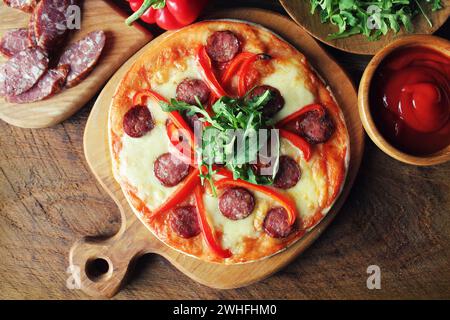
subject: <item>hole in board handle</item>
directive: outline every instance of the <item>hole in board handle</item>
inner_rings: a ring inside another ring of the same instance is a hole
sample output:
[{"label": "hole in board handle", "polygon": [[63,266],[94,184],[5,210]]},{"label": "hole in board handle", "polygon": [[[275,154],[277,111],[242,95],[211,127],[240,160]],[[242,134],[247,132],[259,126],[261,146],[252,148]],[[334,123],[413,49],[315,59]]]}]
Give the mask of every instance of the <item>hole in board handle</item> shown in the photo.
[{"label": "hole in board handle", "polygon": [[113,267],[112,269],[112,264],[108,259],[101,257],[97,257],[99,258],[93,258],[89,259],[86,263],[85,271],[87,276],[91,281],[96,282],[104,280],[110,277],[112,273]]}]

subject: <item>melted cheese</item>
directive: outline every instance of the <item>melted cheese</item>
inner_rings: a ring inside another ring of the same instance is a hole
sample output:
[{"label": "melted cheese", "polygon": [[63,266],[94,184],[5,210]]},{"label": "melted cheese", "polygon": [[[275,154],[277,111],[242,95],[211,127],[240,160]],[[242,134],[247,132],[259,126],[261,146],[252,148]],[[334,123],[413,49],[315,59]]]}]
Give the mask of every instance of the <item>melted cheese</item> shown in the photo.
[{"label": "melted cheese", "polygon": [[[153,119],[155,123],[155,128],[144,136],[139,138],[132,138],[124,134],[122,142],[122,149],[120,153],[120,176],[125,177],[128,183],[132,185],[138,192],[138,196],[146,203],[150,210],[155,208],[165,201],[168,197],[177,187],[164,187],[155,176],[153,170],[153,163],[160,155],[169,151],[169,141],[165,129],[165,124],[168,117],[167,113],[162,110],[158,102],[152,99],[147,99],[147,105],[152,114]],[[175,98],[176,94],[176,89],[179,83],[186,78],[200,78],[197,65],[195,59],[188,59],[184,65],[176,65],[170,70],[168,81],[162,84],[158,83],[161,75],[157,74],[151,79],[152,89],[168,99]]]},{"label": "melted cheese", "polygon": [[256,238],[260,236],[262,231],[262,223],[267,211],[270,206],[270,200],[261,194],[252,192],[255,197],[255,207],[251,215],[241,220],[231,220],[225,217],[220,211],[218,205],[218,198],[205,194],[204,199],[205,207],[209,215],[210,220],[215,230],[222,230],[222,246],[231,250],[235,254],[239,253],[243,248],[243,238]]},{"label": "melted cheese", "polygon": [[313,216],[320,205],[327,191],[326,184],[326,177],[322,171],[315,170],[315,161],[319,159],[314,157],[308,162],[306,162],[300,150],[298,149],[285,139],[281,139],[281,154],[290,156],[292,158],[298,163],[301,170],[301,178],[295,186],[285,191],[292,197],[295,202],[297,209],[301,218],[305,220]]},{"label": "melted cheese", "polygon": [[[164,129],[165,128],[166,120],[168,119],[168,115],[167,112],[163,111],[160,106],[159,103],[152,99],[147,99],[147,106],[151,112],[152,116],[153,119],[156,125],[156,126],[160,126]],[[164,136],[168,136],[167,135],[164,131]]]},{"label": "melted cheese", "polygon": [[169,188],[162,186],[158,179],[154,176],[153,165],[155,160],[162,154],[168,152],[169,141],[166,134],[164,125],[157,124],[149,133],[139,138],[132,138],[125,134],[122,140],[122,149],[120,155],[120,165],[119,169],[121,177],[126,177],[126,181],[137,190],[137,196],[144,201],[150,210],[157,207],[166,200],[176,187]]},{"label": "melted cheese", "polygon": [[183,64],[175,64],[173,68],[171,68],[168,74],[163,74],[158,72],[152,77],[151,81],[152,89],[168,99],[175,98],[176,96],[176,89],[178,85],[182,81],[187,78],[202,79],[197,62],[194,58],[187,58]]},{"label": "melted cheese", "polygon": [[300,108],[312,103],[315,101],[315,97],[307,87],[305,82],[308,77],[304,72],[304,68],[298,61],[291,59],[293,60],[283,60],[283,62],[276,60],[273,61],[274,67],[274,72],[261,79],[260,84],[269,85],[279,90],[285,101],[284,107],[275,115],[275,119],[278,120],[282,119],[296,111]]}]

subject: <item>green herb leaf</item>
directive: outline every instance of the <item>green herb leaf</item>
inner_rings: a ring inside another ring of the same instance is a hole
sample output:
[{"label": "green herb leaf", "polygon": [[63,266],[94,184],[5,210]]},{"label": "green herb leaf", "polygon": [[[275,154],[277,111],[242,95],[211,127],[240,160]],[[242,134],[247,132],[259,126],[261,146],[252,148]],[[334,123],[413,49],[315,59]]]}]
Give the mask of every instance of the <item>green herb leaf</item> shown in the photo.
[{"label": "green herb leaf", "polygon": [[311,6],[311,14],[318,14],[322,23],[330,23],[336,26],[337,31],[327,36],[330,40],[342,38],[357,34],[361,34],[365,36],[370,40],[375,40],[386,34],[391,30],[396,33],[400,30],[402,24],[407,32],[413,32],[412,18],[418,14],[422,14],[430,26],[433,24],[427,15],[430,7],[434,11],[442,9],[442,5],[441,0],[371,0],[367,1],[359,0],[310,0]]},{"label": "green herb leaf", "polygon": [[[192,105],[173,99],[168,103],[160,102],[161,107],[165,112],[180,111],[191,116],[195,114],[200,115],[200,121],[207,122],[211,125],[206,127],[202,130],[202,146],[196,149],[199,166],[209,170],[201,170],[202,184],[206,179],[214,189],[213,182],[213,164],[222,164],[232,172],[234,177],[257,184],[269,185],[273,183],[275,171],[272,176],[264,176],[256,174],[252,169],[252,163],[256,163],[260,150],[268,141],[260,141],[259,129],[270,129],[274,120],[263,116],[262,110],[271,98],[271,94],[269,90],[252,99],[248,98],[251,91],[243,98],[222,97],[212,105],[213,115],[209,114],[197,99],[197,105]],[[277,165],[279,154],[279,144],[278,142],[276,154],[271,156]]]}]

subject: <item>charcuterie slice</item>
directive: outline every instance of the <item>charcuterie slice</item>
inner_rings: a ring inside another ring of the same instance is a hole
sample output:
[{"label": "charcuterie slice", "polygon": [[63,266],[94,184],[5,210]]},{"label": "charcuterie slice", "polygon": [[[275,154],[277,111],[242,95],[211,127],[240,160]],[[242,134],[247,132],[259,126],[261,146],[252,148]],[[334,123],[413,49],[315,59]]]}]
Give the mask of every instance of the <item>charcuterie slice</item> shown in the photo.
[{"label": "charcuterie slice", "polygon": [[282,189],[289,189],[295,186],[298,182],[300,180],[301,174],[300,168],[297,162],[293,158],[284,155],[279,157],[279,163],[278,170],[275,177],[273,184],[276,187]]},{"label": "charcuterie slice", "polygon": [[19,52],[24,50],[29,47],[28,34],[28,29],[24,28],[20,28],[16,29],[12,29],[6,32],[3,36],[0,41],[0,52],[7,57],[11,57]]},{"label": "charcuterie slice", "polygon": [[243,219],[250,215],[253,211],[255,204],[254,198],[252,194],[247,190],[243,188],[238,187],[236,188],[229,188],[220,196],[219,201],[219,209],[223,215],[229,219],[234,220],[238,220]]},{"label": "charcuterie slice", "polygon": [[172,211],[170,218],[170,226],[173,231],[178,235],[183,238],[191,238],[196,236],[200,234],[200,228],[198,219],[197,214],[197,209],[193,206],[189,205],[180,207]]},{"label": "charcuterie slice", "polygon": [[67,64],[63,66],[60,66],[54,69],[49,69],[32,88],[25,92],[19,95],[7,97],[7,100],[12,103],[28,103],[42,100],[47,98],[55,94],[60,91],[63,87],[70,68]]},{"label": "charcuterie slice", "polygon": [[290,234],[292,230],[292,226],[289,225],[288,218],[288,214],[284,208],[280,207],[277,207],[270,209],[265,217],[263,225],[264,231],[270,236],[274,238],[285,238]]},{"label": "charcuterie slice", "polygon": [[255,87],[250,94],[250,98],[253,99],[262,95],[267,91],[269,91],[271,95],[270,101],[264,106],[263,113],[267,116],[272,116],[282,109],[285,103],[284,99],[281,94],[279,90],[271,86],[265,85]]},{"label": "charcuterie slice", "polygon": [[37,45],[49,52],[55,51],[65,38],[66,33],[68,29],[67,25],[68,13],[68,7],[74,2],[70,0],[41,0],[38,4],[34,12],[34,22],[35,34]]},{"label": "charcuterie slice", "polygon": [[32,12],[35,7],[38,1],[39,0],[3,0],[4,3],[9,7],[21,10],[25,12]]},{"label": "charcuterie slice", "polygon": [[196,104],[198,99],[202,104],[207,103],[210,96],[210,91],[206,84],[202,80],[198,79],[191,79],[187,78],[180,83],[177,87],[176,94],[177,99],[185,102],[191,104]]},{"label": "charcuterie slice", "polygon": [[70,45],[64,52],[60,58],[58,64],[62,65],[66,64],[70,65],[70,71],[67,79],[66,86],[71,87],[75,86],[89,74],[97,62],[105,44],[105,33],[102,31],[95,31],[90,33],[82,39]]},{"label": "charcuterie slice", "polygon": [[217,31],[210,35],[207,40],[207,44],[206,49],[211,59],[217,62],[228,62],[236,56],[240,49],[240,44],[239,40],[236,35],[228,30],[222,31]]},{"label": "charcuterie slice", "polygon": [[[205,261],[232,264],[249,262],[269,257],[283,250],[304,236],[324,218],[341,192],[348,168],[349,139],[343,114],[326,85],[308,63],[305,56],[267,29],[243,22],[222,20],[197,23],[169,35],[141,55],[130,68],[119,84],[112,98],[109,114],[109,138],[113,172],[134,212],[159,239],[176,250]],[[97,51],[97,44],[92,44],[83,50],[72,48],[70,58],[62,60],[86,68],[86,62],[78,62],[77,58],[86,59]],[[260,132],[258,140],[245,140],[252,132]],[[270,146],[266,152],[254,153],[252,149],[259,151]],[[231,138],[226,133],[239,130]]]},{"label": "charcuterie slice", "polygon": [[35,84],[45,72],[47,69],[49,61],[45,52],[38,48],[29,48],[18,53],[5,63],[0,66],[0,96],[13,96],[18,95],[32,88]]}]

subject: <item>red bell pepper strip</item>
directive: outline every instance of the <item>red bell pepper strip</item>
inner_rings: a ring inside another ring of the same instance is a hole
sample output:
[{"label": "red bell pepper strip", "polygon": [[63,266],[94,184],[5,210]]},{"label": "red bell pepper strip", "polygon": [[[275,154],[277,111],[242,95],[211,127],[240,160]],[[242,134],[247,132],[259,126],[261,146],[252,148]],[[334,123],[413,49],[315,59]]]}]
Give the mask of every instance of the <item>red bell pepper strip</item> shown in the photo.
[{"label": "red bell pepper strip", "polygon": [[279,128],[283,127],[288,123],[297,118],[308,112],[313,111],[319,112],[322,117],[325,113],[325,108],[320,104],[310,104],[297,111],[293,113],[281,120],[276,124],[276,127]]},{"label": "red bell pepper strip", "polygon": [[224,167],[216,166],[218,165],[213,165],[213,170],[215,170],[217,174],[224,176],[228,178],[233,178],[233,173]]},{"label": "red bell pepper strip", "polygon": [[279,129],[280,136],[288,140],[295,146],[301,150],[306,161],[309,161],[311,157],[311,153],[312,153],[310,144],[304,139],[298,135],[289,131],[283,129]]},{"label": "red bell pepper strip", "polygon": [[180,135],[178,133],[178,129],[173,122],[169,121],[168,121],[166,125],[166,131],[168,136],[171,143],[175,146],[180,142],[179,137],[180,139]]},{"label": "red bell pepper strip", "polygon": [[196,165],[195,164],[195,158],[193,149],[191,145],[187,146],[185,141],[179,139],[185,135],[180,134],[180,129],[176,127],[176,125],[171,121],[166,122],[166,132],[168,137],[171,144],[175,149],[178,157],[179,157],[184,161],[192,166]]},{"label": "red bell pepper strip", "polygon": [[208,246],[216,255],[222,258],[228,258],[233,255],[229,249],[223,249],[217,240],[213,230],[208,220],[206,211],[204,206],[203,199],[203,190],[201,186],[197,185],[194,190],[194,194],[196,202],[198,218],[202,235]]},{"label": "red bell pepper strip", "polygon": [[162,213],[170,210],[177,205],[193,192],[192,191],[196,186],[200,184],[199,170],[194,168],[189,174],[181,183],[181,184],[169,197],[163,204],[151,212],[148,217],[151,219],[156,217]]},{"label": "red bell pepper strip", "polygon": [[163,29],[168,30],[177,29],[190,24],[196,20],[200,14],[207,2],[207,0],[129,0],[130,6],[133,11],[136,11],[125,21],[129,25],[139,18],[145,22],[150,23],[156,23]]},{"label": "red bell pepper strip", "polygon": [[199,49],[197,55],[197,60],[200,66],[200,70],[203,78],[209,88],[215,96],[219,98],[223,96],[228,96],[228,95],[216,78],[212,68],[212,64],[210,59],[206,51],[206,47],[202,45]]},{"label": "red bell pepper strip", "polygon": [[[193,146],[195,142],[194,137],[192,130],[178,111],[172,111],[168,113],[171,121],[175,124],[177,128],[183,129],[183,131],[187,133],[190,145]],[[138,105],[142,98],[148,96],[152,97],[155,101],[162,101],[168,103],[168,100],[156,92],[152,90],[148,89],[143,90],[138,92],[134,95],[133,100],[133,105]]]},{"label": "red bell pepper strip", "polygon": [[265,54],[255,54],[244,61],[243,61],[242,65],[238,72],[237,77],[238,75],[238,92],[239,96],[243,96],[247,93],[247,89],[246,78],[253,64],[256,60],[265,60],[270,59],[270,56]]},{"label": "red bell pepper strip", "polygon": [[248,52],[244,52],[240,53],[232,60],[227,68],[224,73],[221,79],[221,82],[225,87],[231,79],[237,72],[243,62],[248,59],[255,55],[255,54]]},{"label": "red bell pepper strip", "polygon": [[256,185],[246,181],[238,179],[239,180],[235,180],[231,178],[223,178],[223,179],[216,181],[215,185],[217,189],[222,189],[228,186],[234,186],[247,188],[255,191],[263,193],[268,196],[280,203],[282,207],[286,210],[288,214],[289,224],[292,225],[295,221],[297,217],[297,210],[294,202],[287,196],[269,187],[260,185]]}]

